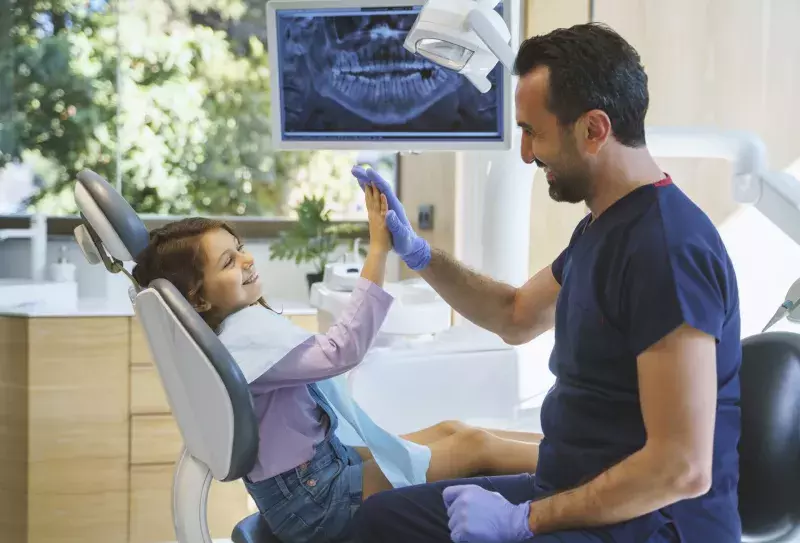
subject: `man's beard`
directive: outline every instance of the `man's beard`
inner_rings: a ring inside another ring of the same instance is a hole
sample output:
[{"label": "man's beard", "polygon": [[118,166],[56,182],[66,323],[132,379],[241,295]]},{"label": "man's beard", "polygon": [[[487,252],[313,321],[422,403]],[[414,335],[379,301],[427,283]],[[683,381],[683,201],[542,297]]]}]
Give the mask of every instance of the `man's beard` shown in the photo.
[{"label": "man's beard", "polygon": [[551,198],[556,202],[577,203],[587,200],[590,194],[590,186],[588,174],[569,174],[559,175],[554,172],[552,174],[553,180],[548,182],[549,184],[548,191]]}]

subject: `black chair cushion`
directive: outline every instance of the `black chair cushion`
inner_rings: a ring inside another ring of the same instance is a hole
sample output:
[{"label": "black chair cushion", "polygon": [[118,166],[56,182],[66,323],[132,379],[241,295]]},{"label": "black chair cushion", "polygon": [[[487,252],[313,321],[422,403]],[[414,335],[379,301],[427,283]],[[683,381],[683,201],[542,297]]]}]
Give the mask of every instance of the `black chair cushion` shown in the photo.
[{"label": "black chair cushion", "polygon": [[756,335],[742,341],[741,391],[742,433],[739,446],[740,458],[739,509],[745,535],[767,534],[793,523],[798,512],[798,473],[800,466],[800,334],[776,332]]},{"label": "black chair cushion", "polygon": [[231,538],[233,543],[281,543],[271,532],[263,518],[260,514],[254,514],[239,522],[234,529]]}]

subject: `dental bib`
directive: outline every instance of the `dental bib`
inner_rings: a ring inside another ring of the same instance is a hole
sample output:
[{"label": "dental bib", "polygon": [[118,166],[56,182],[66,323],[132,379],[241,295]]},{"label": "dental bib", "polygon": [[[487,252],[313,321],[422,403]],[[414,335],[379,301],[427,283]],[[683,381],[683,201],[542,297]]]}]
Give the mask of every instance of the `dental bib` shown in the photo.
[{"label": "dental bib", "polygon": [[[396,488],[425,483],[431,456],[429,447],[413,443],[388,432],[376,424],[360,407],[350,394],[345,375],[317,382],[317,387],[333,408],[339,419],[339,426],[335,432],[342,442],[351,445],[363,445],[369,448],[376,462],[390,483]],[[253,382],[281,361],[290,351],[315,335],[258,304],[238,311],[224,320],[220,327],[219,338],[233,357],[248,383]]]}]

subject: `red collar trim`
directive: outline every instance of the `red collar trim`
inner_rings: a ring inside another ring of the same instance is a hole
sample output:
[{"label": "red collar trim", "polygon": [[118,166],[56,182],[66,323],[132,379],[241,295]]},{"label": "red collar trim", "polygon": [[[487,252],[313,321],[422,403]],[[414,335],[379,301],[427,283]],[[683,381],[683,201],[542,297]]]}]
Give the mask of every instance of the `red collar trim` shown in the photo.
[{"label": "red collar trim", "polygon": [[673,182],[669,174],[665,173],[665,177],[653,184],[657,187],[661,187],[671,185]]}]

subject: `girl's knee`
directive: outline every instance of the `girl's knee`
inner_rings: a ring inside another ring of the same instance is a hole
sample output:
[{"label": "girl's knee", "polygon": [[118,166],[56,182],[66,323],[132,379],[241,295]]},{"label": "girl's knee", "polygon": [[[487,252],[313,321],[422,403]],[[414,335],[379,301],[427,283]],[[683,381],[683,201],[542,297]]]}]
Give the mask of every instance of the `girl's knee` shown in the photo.
[{"label": "girl's knee", "polygon": [[470,453],[479,464],[485,466],[492,461],[493,453],[493,444],[496,440],[495,436],[485,430],[473,427],[466,426],[456,434],[459,441],[459,448]]},{"label": "girl's knee", "polygon": [[437,430],[448,436],[453,435],[460,434],[464,432],[468,431],[472,428],[464,423],[456,420],[447,420],[449,421],[444,421],[436,425]]}]

